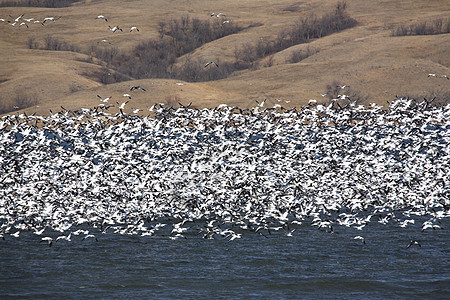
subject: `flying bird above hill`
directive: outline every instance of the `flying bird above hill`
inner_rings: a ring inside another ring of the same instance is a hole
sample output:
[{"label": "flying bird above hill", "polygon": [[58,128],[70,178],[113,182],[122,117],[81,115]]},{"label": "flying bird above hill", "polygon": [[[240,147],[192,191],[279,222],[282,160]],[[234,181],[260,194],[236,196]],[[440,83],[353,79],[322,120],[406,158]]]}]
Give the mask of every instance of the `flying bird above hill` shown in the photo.
[{"label": "flying bird above hill", "polygon": [[131,95],[127,93],[123,94],[123,97],[129,97],[127,98],[131,99]]},{"label": "flying bird above hill", "polygon": [[50,21],[55,22],[61,18],[62,17],[48,17],[44,18],[43,24],[44,23],[47,21]]},{"label": "flying bird above hill", "polygon": [[133,32],[131,31],[135,30],[139,32],[139,29],[137,27],[133,26],[133,28],[132,26],[129,32]]},{"label": "flying bird above hill", "polygon": [[131,90],[129,91],[138,90],[146,91],[146,89],[141,87],[142,86],[133,86],[129,89]]},{"label": "flying bird above hill", "polygon": [[98,19],[104,19],[107,23],[108,21],[108,19],[103,15],[99,15],[95,18]]},{"label": "flying bird above hill", "polygon": [[123,30],[118,26],[113,26],[115,27],[107,26],[109,27],[109,31],[110,30],[113,32],[115,32],[119,30],[123,32]]},{"label": "flying bird above hill", "polygon": [[102,96],[97,95],[97,96],[100,100],[101,101],[105,103],[109,101],[112,97],[112,96],[105,98],[100,97]]},{"label": "flying bird above hill", "polygon": [[125,101],[127,102],[123,102],[121,105],[119,102],[115,102],[119,105],[118,108],[120,109],[124,109],[125,105],[130,101]]},{"label": "flying bird above hill", "polygon": [[18,22],[23,16],[25,14],[23,14],[21,15],[16,18],[15,18],[10,15],[9,16],[15,21],[13,22]]},{"label": "flying bird above hill", "polygon": [[219,66],[216,62],[211,61],[207,63],[204,65],[205,68],[212,64],[216,66],[216,67],[220,67]]},{"label": "flying bird above hill", "polygon": [[222,13],[217,13],[219,14],[211,13],[210,15],[211,17],[216,16],[218,18],[223,17],[227,17]]}]

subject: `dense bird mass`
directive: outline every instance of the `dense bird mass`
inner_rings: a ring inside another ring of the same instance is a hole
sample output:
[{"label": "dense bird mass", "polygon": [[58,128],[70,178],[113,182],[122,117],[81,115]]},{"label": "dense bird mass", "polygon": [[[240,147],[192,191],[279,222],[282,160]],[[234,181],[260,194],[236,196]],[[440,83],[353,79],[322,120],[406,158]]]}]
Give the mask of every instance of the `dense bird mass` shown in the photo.
[{"label": "dense bird mass", "polygon": [[340,226],[361,228],[372,222],[393,223],[403,227],[421,220],[421,230],[441,230],[440,219],[450,217],[450,105],[433,107],[430,101],[419,102],[409,99],[397,99],[386,110],[376,104],[367,107],[350,103],[344,107],[335,102],[327,106],[315,104],[288,110],[281,107],[243,109],[222,105],[214,109],[195,109],[188,105],[175,108],[156,105],[149,109],[151,116],[144,117],[122,112],[113,115],[105,106],[77,111],[64,110],[46,117],[21,114],[6,116],[0,119],[0,236],[18,238],[23,231],[32,231],[51,247],[53,240],[70,240],[79,234],[81,239],[100,239],[102,233],[145,235],[164,235],[175,239],[197,235],[207,238],[237,239],[248,233],[255,233],[266,237],[277,232],[292,235],[299,224],[308,224],[330,233]]}]

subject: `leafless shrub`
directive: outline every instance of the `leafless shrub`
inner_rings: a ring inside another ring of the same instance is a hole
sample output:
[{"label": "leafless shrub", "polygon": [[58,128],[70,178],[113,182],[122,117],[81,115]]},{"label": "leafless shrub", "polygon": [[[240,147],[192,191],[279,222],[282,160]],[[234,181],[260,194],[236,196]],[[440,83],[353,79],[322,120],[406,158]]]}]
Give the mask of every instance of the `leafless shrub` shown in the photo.
[{"label": "leafless shrub", "polygon": [[290,5],[289,5],[281,9],[283,11],[292,12],[296,12],[300,11],[300,8],[298,4],[292,4]]},{"label": "leafless shrub", "polygon": [[269,67],[273,66],[274,60],[274,56],[273,54],[269,56],[267,60],[264,64],[263,67]]},{"label": "leafless shrub", "polygon": [[120,54],[120,53],[119,49],[115,46],[103,46],[103,47],[96,44],[93,44],[89,47],[88,52],[90,56],[90,57],[94,57],[103,61],[109,66],[112,65]]},{"label": "leafless shrub", "polygon": [[397,27],[392,29],[392,31],[391,35],[394,36],[404,36],[408,35],[408,28],[406,26],[402,25],[401,25]]},{"label": "leafless shrub", "polygon": [[404,25],[400,25],[392,29],[391,34],[393,36],[421,35],[430,35],[443,34],[450,33],[450,19],[439,18],[431,22],[420,22],[409,25],[410,26]]},{"label": "leafless shrub", "polygon": [[44,44],[42,48],[39,49],[46,50],[61,51],[65,51],[80,52],[81,50],[79,46],[72,44],[60,39],[47,35],[44,39]]},{"label": "leafless shrub", "polygon": [[212,65],[204,68],[204,62],[202,62],[198,59],[192,59],[188,57],[183,64],[179,67],[172,70],[172,74],[174,77],[182,80],[191,82],[208,81],[216,80],[228,77],[230,74],[239,69],[239,66],[232,63],[224,62],[226,63],[221,63],[219,59],[214,60],[218,63],[219,67]]},{"label": "leafless shrub", "polygon": [[22,93],[17,93],[13,100],[13,108],[16,109],[21,109],[33,106],[37,104],[38,102],[36,94],[30,95]]},{"label": "leafless shrub", "polygon": [[[222,71],[202,70],[202,63],[198,67],[187,59],[186,66],[175,68],[174,65],[176,58],[191,52],[202,45],[227,35],[235,33],[243,29],[232,22],[225,22],[221,19],[214,18],[214,21],[203,21],[196,18],[191,19],[189,16],[184,16],[179,19],[173,19],[167,22],[160,22],[158,25],[159,39],[149,40],[138,44],[132,51],[130,55],[123,55],[113,61],[114,67],[124,73],[135,78],[190,78],[190,81],[197,81],[201,78],[212,78],[221,77]],[[207,73],[212,73],[206,77]]]},{"label": "leafless shrub", "polygon": [[307,49],[305,50],[300,50],[294,51],[292,52],[290,57],[285,61],[288,63],[295,63],[300,62],[300,61],[305,59],[310,56],[314,55],[316,53],[320,51],[318,50],[313,48],[307,47]]},{"label": "leafless shrub", "polygon": [[9,0],[7,1],[1,1],[0,3],[0,7],[38,7],[55,8],[66,7],[71,5],[76,2],[78,2],[81,0]]},{"label": "leafless shrub", "polygon": [[69,88],[72,93],[82,90],[84,88],[81,85],[74,82],[72,82]]},{"label": "leafless shrub", "polygon": [[39,43],[37,42],[35,37],[33,36],[34,37],[29,37],[27,41],[27,47],[30,49],[38,49],[39,47]]},{"label": "leafless shrub", "polygon": [[346,10],[347,7],[346,2],[338,2],[335,8],[334,12],[326,14],[321,17],[312,16],[302,17],[296,23],[291,30],[284,30],[279,33],[274,41],[260,41],[255,45],[246,45],[240,50],[238,52],[243,60],[247,62],[252,62],[295,45],[309,42],[313,39],[318,38],[355,26],[357,22],[356,20],[350,17]]}]

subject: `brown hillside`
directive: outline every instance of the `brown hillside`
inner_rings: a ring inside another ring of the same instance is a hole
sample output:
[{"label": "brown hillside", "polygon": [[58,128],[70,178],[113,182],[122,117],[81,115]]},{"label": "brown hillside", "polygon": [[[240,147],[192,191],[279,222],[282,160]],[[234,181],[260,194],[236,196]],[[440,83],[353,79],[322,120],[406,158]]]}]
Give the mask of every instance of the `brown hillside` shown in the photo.
[{"label": "brown hillside", "polygon": [[[443,0],[407,0],[401,1],[367,0],[347,1],[349,15],[359,21],[357,26],[302,44],[291,47],[259,61],[255,67],[237,72],[224,79],[206,82],[182,82],[176,79],[145,79],[126,81],[105,85],[100,82],[98,74],[111,72],[112,77],[116,71],[105,69],[107,65],[96,57],[91,57],[88,50],[90,45],[102,45],[104,39],[125,54],[140,42],[158,38],[158,23],[186,16],[208,21],[213,19],[209,13],[224,13],[227,20],[246,28],[240,32],[210,42],[179,58],[177,64],[182,64],[188,59],[200,62],[217,61],[221,64],[235,61],[235,52],[246,44],[254,44],[261,40],[273,40],[280,31],[290,29],[300,17],[314,14],[319,16],[334,10],[337,0],[284,1],[244,1],[240,0],[214,1],[201,0],[171,1],[162,0],[144,1],[94,0],[80,2],[65,8],[13,7],[0,7],[0,17],[11,22],[0,22],[0,110],[35,112],[46,115],[50,109],[58,110],[61,105],[68,109],[97,106],[100,102],[95,95],[112,96],[111,104],[125,101],[124,92],[133,94],[126,110],[146,107],[158,102],[185,103],[193,102],[196,107],[213,107],[223,103],[245,107],[254,106],[255,100],[265,98],[269,104],[281,103],[288,107],[304,105],[310,99],[325,101],[320,94],[325,92],[326,86],[334,81],[349,85],[369,102],[384,104],[398,95],[412,96],[450,93],[450,81],[438,76],[445,74],[450,76],[450,34],[399,36],[391,36],[392,29],[397,26],[450,17],[450,2]],[[80,48],[81,52],[29,49],[27,43],[31,37],[41,43],[48,35]],[[318,52],[297,63],[286,62],[294,52],[300,50],[306,51],[308,47]],[[47,21],[44,26],[31,22],[52,16],[61,18],[55,22]],[[108,29],[108,25],[123,27],[123,32],[114,33]],[[128,91],[134,85],[145,87],[148,91]],[[33,18],[28,27],[18,25],[26,18]],[[13,19],[24,14],[15,26],[11,26]],[[101,13],[108,18],[108,22],[95,17]],[[129,32],[130,26],[137,26],[141,31]],[[428,73],[435,73],[438,77],[428,77]]]}]

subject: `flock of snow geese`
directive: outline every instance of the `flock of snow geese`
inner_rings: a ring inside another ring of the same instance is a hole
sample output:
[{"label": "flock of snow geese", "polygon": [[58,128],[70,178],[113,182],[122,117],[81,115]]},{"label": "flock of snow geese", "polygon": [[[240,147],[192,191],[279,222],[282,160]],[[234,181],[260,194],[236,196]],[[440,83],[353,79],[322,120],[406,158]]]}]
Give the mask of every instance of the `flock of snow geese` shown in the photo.
[{"label": "flock of snow geese", "polygon": [[[47,117],[22,114],[8,115],[0,118],[0,238],[18,240],[25,234],[48,246],[63,242],[91,240],[101,242],[101,234],[113,234],[167,237],[172,239],[197,237],[233,240],[252,234],[267,238],[284,235],[293,236],[304,226],[313,226],[327,234],[338,234],[341,227],[352,227],[355,232],[355,242],[370,244],[364,234],[373,222],[401,227],[414,226],[420,231],[443,230],[441,220],[450,216],[450,105],[434,106],[431,100],[397,99],[386,108],[373,104],[365,106],[349,102],[345,105],[311,103],[299,109],[278,107],[265,108],[261,105],[244,109],[222,105],[212,109],[197,109],[188,104],[176,108],[157,103],[148,109],[148,116],[114,112],[101,106],[73,111],[64,109]],[[405,248],[421,246],[419,239],[413,239]]]},{"label": "flock of snow geese", "polygon": [[46,22],[53,22],[53,23],[60,19],[62,17],[46,17],[41,20],[37,20],[39,19],[33,17],[31,18],[24,18],[24,14],[19,15],[21,16],[15,17],[9,15],[9,18],[0,18],[0,22],[3,22],[8,24],[14,27],[15,26],[17,25],[19,27],[24,26],[28,28],[29,28],[29,24],[36,24],[45,25]]},{"label": "flock of snow geese", "polygon": [[[9,15],[9,18],[0,18],[0,22],[3,22],[8,24],[12,26],[16,26],[17,25],[19,27],[24,26],[28,28],[32,24],[36,24],[45,25],[46,22],[55,22],[61,18],[62,17],[46,17],[41,20],[38,20],[40,19],[34,17],[30,18],[24,18],[24,14],[19,15],[21,16],[15,17]],[[121,28],[117,25],[113,27],[112,27],[108,25],[108,29],[113,32],[115,32],[119,31],[123,32],[123,29]],[[94,19],[106,20],[104,21],[108,22],[108,19],[103,15],[99,15]],[[140,32],[139,28],[135,26],[131,26],[129,30],[129,32],[135,31]]]},{"label": "flock of snow geese", "polygon": [[[109,30],[113,32],[115,32],[119,31],[123,32],[123,29],[121,28],[117,25],[113,27],[112,27],[108,25]],[[103,15],[99,15],[95,18],[97,19],[104,20],[107,22],[108,22],[108,18],[107,18]],[[135,31],[139,32],[140,30],[135,26],[131,26],[129,32]]]}]

